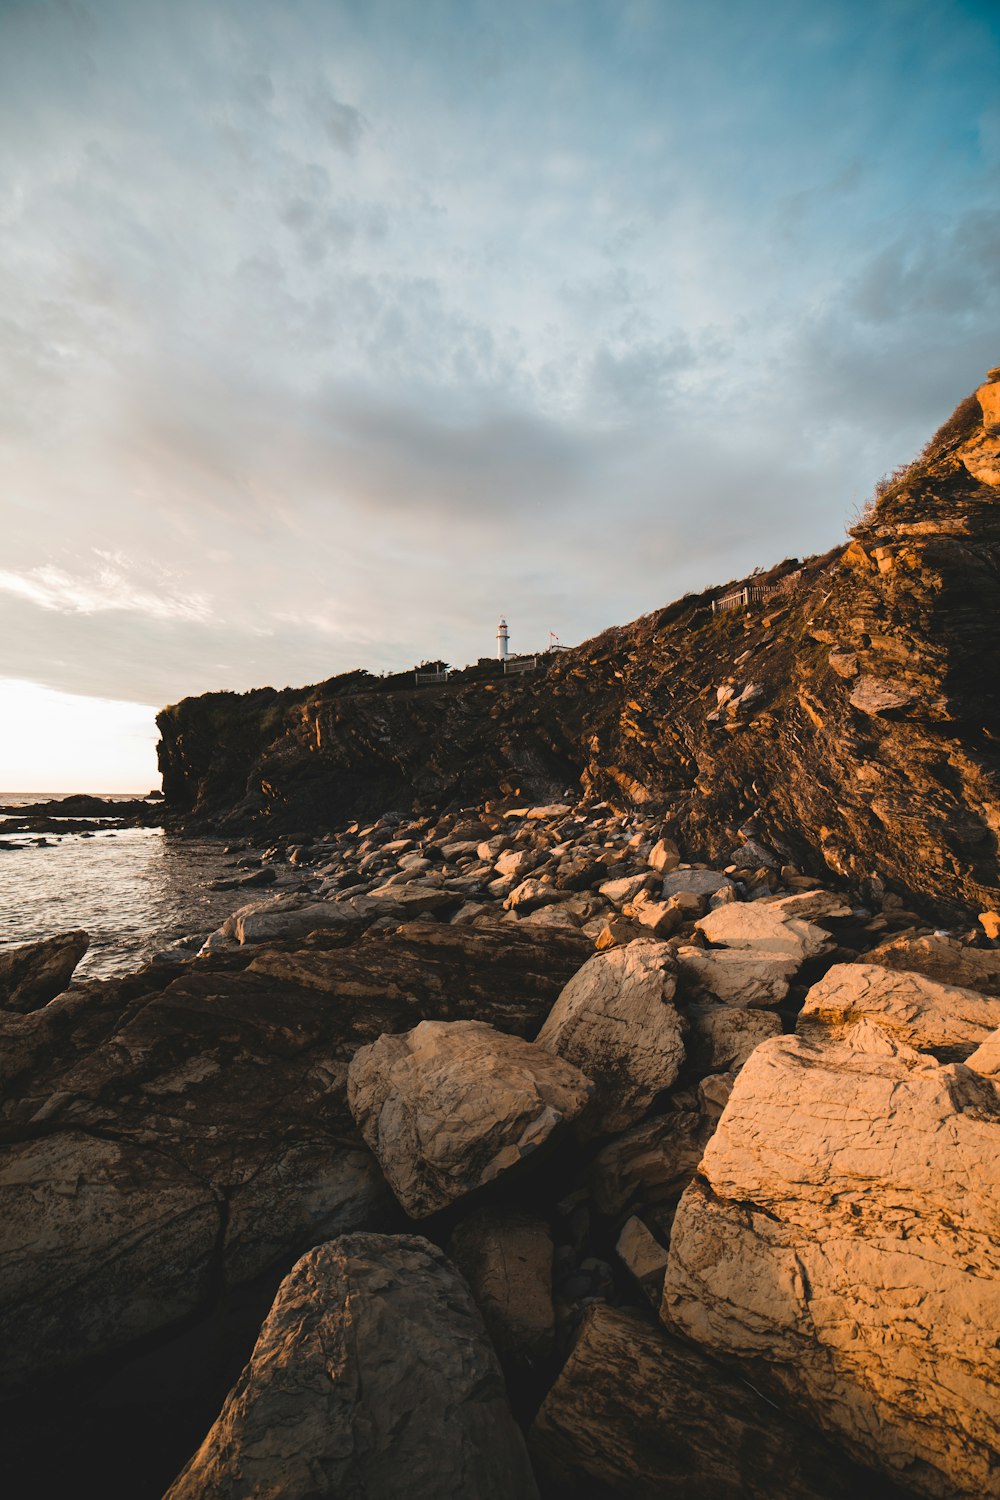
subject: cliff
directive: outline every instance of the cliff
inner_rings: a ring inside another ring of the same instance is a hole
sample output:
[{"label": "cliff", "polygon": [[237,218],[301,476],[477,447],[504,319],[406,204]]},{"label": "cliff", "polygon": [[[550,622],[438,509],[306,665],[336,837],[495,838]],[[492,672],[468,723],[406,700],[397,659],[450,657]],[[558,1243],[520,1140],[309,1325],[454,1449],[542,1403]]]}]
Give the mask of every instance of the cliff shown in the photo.
[{"label": "cliff", "polygon": [[[394,808],[426,812],[512,795],[541,801],[576,785],[618,806],[655,808],[692,858],[722,859],[749,837],[811,871],[828,870],[858,886],[879,881],[918,907],[950,919],[1000,904],[997,839],[1000,828],[1000,680],[996,626],[1000,596],[1000,373],[997,369],[933,437],[919,459],[886,484],[847,545],[800,565],[788,560],[767,573],[692,597],[549,658],[539,673],[504,679],[485,667],[454,675],[446,685],[414,687],[411,673],[383,679],[355,672],[306,689],[192,697],[160,713],[160,761],[168,807],[183,821],[303,831]],[[780,582],[787,591],[714,613],[711,602],[747,586],[760,591]]]}]

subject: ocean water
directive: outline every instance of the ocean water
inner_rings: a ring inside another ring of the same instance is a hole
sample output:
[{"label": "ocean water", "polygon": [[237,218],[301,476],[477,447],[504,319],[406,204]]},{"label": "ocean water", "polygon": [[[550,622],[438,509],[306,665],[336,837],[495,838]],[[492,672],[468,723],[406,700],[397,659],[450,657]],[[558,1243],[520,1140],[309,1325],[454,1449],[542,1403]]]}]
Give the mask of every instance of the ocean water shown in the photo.
[{"label": "ocean water", "polygon": [[[44,834],[49,847],[0,848],[0,947],[38,940],[77,927],[89,932],[92,945],[76,971],[76,978],[108,977],[133,971],[179,938],[210,931],[250,897],[239,892],[208,890],[210,881],[234,873],[221,840],[184,837],[155,828],[130,828],[94,832],[86,838],[73,831],[73,820],[66,819],[66,832]],[[6,794],[0,791],[0,806],[20,806],[61,796],[57,793]],[[31,835],[10,834],[11,844]],[[7,819],[0,815],[0,839]]]}]

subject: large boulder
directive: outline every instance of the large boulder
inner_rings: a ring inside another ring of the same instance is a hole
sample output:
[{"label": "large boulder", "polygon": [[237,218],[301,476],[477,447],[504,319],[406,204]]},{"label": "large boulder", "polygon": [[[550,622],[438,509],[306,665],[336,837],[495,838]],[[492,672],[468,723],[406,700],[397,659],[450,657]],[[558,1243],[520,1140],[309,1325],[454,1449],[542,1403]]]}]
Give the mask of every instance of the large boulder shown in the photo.
[{"label": "large boulder", "polygon": [[0,1009],[24,1013],[38,1009],[62,993],[70,982],[73,972],[89,947],[89,935],[80,929],[37,942],[0,949]]},{"label": "large boulder", "polygon": [[687,1013],[689,1024],[688,1055],[698,1074],[739,1071],[757,1045],[771,1037],[782,1034],[782,1026],[779,1018],[767,1010],[737,1008],[732,1005],[714,1004],[690,1004]]},{"label": "large boulder", "polygon": [[796,1028],[804,1034],[818,1028],[835,1034],[866,1017],[916,1049],[933,1051],[945,1060],[963,1060],[1000,1025],[1000,999],[930,979],[920,974],[890,969],[866,962],[834,965],[808,992]]},{"label": "large boulder", "polygon": [[582,1125],[589,1133],[615,1133],[640,1120],[658,1094],[674,1084],[685,1058],[685,1024],[675,1005],[676,969],[670,948],[664,943],[640,939],[622,947],[610,948],[596,954],[567,984],[538,1034],[537,1044],[574,1064],[594,1082],[596,1093]]},{"label": "large boulder", "polygon": [[280,1495],[283,1500],[338,1500],[351,1495],[373,1500],[435,1500],[450,1494],[473,1500],[533,1500],[537,1492],[522,1437],[509,1412],[500,1370],[469,1292],[439,1249],[419,1237],[357,1234],[323,1245],[302,1258],[282,1283],[249,1362],[202,1445],[167,1493],[165,1500],[251,1500]]},{"label": "large boulder", "polygon": [[915,972],[943,983],[989,995],[1000,995],[1000,951],[992,948],[976,948],[943,934],[935,933],[917,936],[903,935],[888,940],[865,955],[865,962],[891,969]]},{"label": "large boulder", "polygon": [[791,953],[729,948],[707,949],[685,944],[676,950],[676,960],[689,990],[725,1005],[741,1008],[767,1008],[779,1005],[787,995],[790,982],[800,966],[800,960]]},{"label": "large boulder", "polygon": [[47,1375],[91,1357],[98,1356],[195,1312],[208,1293],[225,1208],[209,1184],[155,1151],[70,1131],[23,1142],[7,1151],[0,1165],[0,1221],[3,1225],[3,1252],[0,1258],[0,1388],[8,1394],[42,1371]]},{"label": "large boulder", "polygon": [[834,946],[828,934],[813,923],[785,913],[778,903],[760,902],[737,902],[719,906],[698,921],[695,925],[709,943],[732,949],[743,950],[747,949],[768,954],[786,954],[796,959],[799,963],[828,951]]},{"label": "large boulder", "polygon": [[540,1147],[560,1124],[577,1118],[591,1097],[592,1084],[575,1066],[543,1048],[499,1032],[481,1021],[423,1022],[405,1035],[384,1035],[354,1055],[348,1074],[348,1099],[352,1113],[400,1203],[412,1218],[425,1217],[500,1175]]},{"label": "large boulder", "polygon": [[505,1209],[485,1209],[460,1222],[449,1244],[449,1253],[471,1289],[495,1348],[501,1356],[527,1366],[552,1354],[554,1348],[555,1320],[552,1291],[553,1245],[546,1223],[530,1215]]},{"label": "large boulder", "polygon": [[697,1351],[669,1337],[628,1310],[595,1304],[587,1311],[577,1344],[541,1408],[529,1435],[531,1450],[548,1495],[566,1500],[585,1495],[626,1497],[630,1500],[661,1500],[674,1496],[689,1500],[835,1500],[856,1500],[864,1493],[849,1465],[835,1456],[819,1437],[800,1429],[744,1382],[720,1370]]},{"label": "large boulder", "polygon": [[943,1065],[894,1040],[870,1022],[861,1022],[838,1044],[788,1036],[763,1043],[748,1060],[675,1219],[663,1303],[664,1321],[717,1354],[748,1362],[754,1377],[830,1431],[856,1456],[919,1494],[950,1500],[996,1494],[994,1461],[1000,1442],[1000,1383],[995,1344],[1000,1318],[1000,1099],[994,1086],[961,1065]]}]

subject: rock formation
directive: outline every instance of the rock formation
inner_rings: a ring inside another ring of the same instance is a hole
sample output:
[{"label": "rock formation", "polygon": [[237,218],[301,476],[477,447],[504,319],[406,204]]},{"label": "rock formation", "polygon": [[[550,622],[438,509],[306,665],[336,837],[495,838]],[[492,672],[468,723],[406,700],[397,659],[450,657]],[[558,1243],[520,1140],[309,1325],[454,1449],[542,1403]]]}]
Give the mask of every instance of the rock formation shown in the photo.
[{"label": "rock formation", "polygon": [[89,947],[89,935],[85,932],[75,930],[50,939],[0,950],[0,1009],[24,1013],[42,1007],[65,990],[77,965]]},{"label": "rock formation", "polygon": [[752,1375],[837,1437],[852,1454],[922,1495],[944,1497],[995,1495],[1000,1428],[1000,1376],[994,1343],[1000,1320],[1000,1206],[996,1170],[1000,1154],[1000,1099],[993,1085],[962,1066],[940,1065],[863,1020],[834,1045],[787,1037],[763,1043],[744,1066],[720,1123],[675,1217],[662,1307],[666,1323],[714,1353],[739,1359]]},{"label": "rock formation", "polygon": [[330,1242],[305,1256],[282,1284],[249,1363],[201,1448],[168,1492],[166,1500],[231,1500],[277,1494],[288,1500],[354,1495],[373,1500],[434,1500],[449,1494],[476,1500],[534,1500],[537,1495],[524,1443],[507,1407],[502,1376],[469,1292],[438,1249],[416,1236],[358,1235]]}]

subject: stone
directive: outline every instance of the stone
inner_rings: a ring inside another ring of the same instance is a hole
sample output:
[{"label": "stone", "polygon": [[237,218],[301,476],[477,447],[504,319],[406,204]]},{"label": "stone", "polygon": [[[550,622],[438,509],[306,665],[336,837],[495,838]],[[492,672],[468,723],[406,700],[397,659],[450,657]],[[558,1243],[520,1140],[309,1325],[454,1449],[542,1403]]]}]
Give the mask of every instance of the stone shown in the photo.
[{"label": "stone", "polygon": [[5,1151],[0,1167],[0,1207],[4,1250],[0,1266],[0,1391],[9,1395],[43,1371],[47,1376],[108,1352],[193,1313],[207,1295],[223,1213],[222,1198],[198,1176],[157,1151],[72,1130],[23,1142]]},{"label": "stone", "polygon": [[648,857],[648,864],[654,870],[661,873],[665,873],[676,868],[680,863],[680,852],[673,840],[666,838],[661,838],[654,845]]},{"label": "stone", "polygon": [[743,1381],[711,1364],[696,1350],[670,1338],[629,1310],[596,1304],[587,1309],[578,1340],[560,1376],[541,1407],[529,1435],[530,1449],[547,1496],[625,1497],[629,1500],[773,1500],[857,1500],[863,1495],[849,1469],[817,1436],[801,1430]]},{"label": "stone", "polygon": [[798,959],[788,952],[769,953],[756,950],[726,949],[704,949],[693,946],[682,946],[676,950],[676,960],[687,985],[697,993],[705,994],[731,1006],[750,1008],[763,1008],[777,1006],[787,996],[790,980],[800,966]]},{"label": "stone", "polygon": [[539,863],[539,857],[533,849],[513,849],[500,854],[493,865],[498,876],[524,876]]},{"label": "stone", "polygon": [[616,1242],[616,1253],[641,1290],[654,1306],[658,1307],[662,1297],[662,1286],[668,1258],[667,1253],[640,1218],[632,1216],[624,1224]]},{"label": "stone", "polygon": [[503,901],[505,909],[522,913],[528,913],[543,906],[559,902],[563,899],[563,893],[553,884],[542,880],[529,877],[518,884]]},{"label": "stone", "polygon": [[865,714],[874,716],[899,711],[909,706],[916,696],[915,691],[901,683],[868,674],[859,677],[849,699],[852,706]]},{"label": "stone", "polygon": [[80,930],[73,930],[42,941],[0,949],[0,1009],[24,1013],[38,1009],[62,993],[70,982],[74,970],[89,947],[89,934]]},{"label": "stone", "polygon": [[737,1072],[760,1042],[782,1033],[782,1026],[779,1018],[767,1010],[743,1009],[721,1004],[691,1004],[687,1009],[689,1028],[687,1047],[689,1060],[698,1073]]},{"label": "stone", "polygon": [[942,1055],[942,1060],[963,1060],[1000,1025],[1000,999],[933,980],[921,974],[886,969],[871,963],[835,964],[807,993],[796,1027],[803,1035],[817,1028],[835,1035],[865,1017],[917,1050],[930,1050]]},{"label": "stone", "polygon": [[599,1151],[590,1165],[588,1181],[597,1211],[619,1224],[634,1214],[641,1214],[644,1220],[667,1232],[676,1203],[693,1177],[720,1112],[707,1113],[695,1097],[682,1101],[673,1101],[671,1109],[621,1134]]},{"label": "stone", "polygon": [[599,887],[600,894],[615,905],[621,905],[632,900],[642,891],[649,889],[654,882],[654,877],[647,872],[604,881]]},{"label": "stone", "polygon": [[841,648],[834,648],[829,652],[828,661],[831,669],[839,676],[845,679],[850,679],[858,675],[859,669],[859,663],[857,654],[849,649]]},{"label": "stone", "polygon": [[978,921],[988,939],[994,941],[1000,938],[1000,912],[990,910],[979,914]]},{"label": "stone", "polygon": [[554,1352],[555,1320],[552,1293],[553,1245],[546,1223],[525,1213],[488,1208],[461,1222],[452,1235],[448,1252],[467,1283],[500,1358],[528,1366]]},{"label": "stone", "polygon": [[974,947],[942,934],[931,934],[916,937],[905,935],[891,939],[865,954],[865,962],[893,969],[919,973],[943,983],[991,995],[1000,995],[1000,951]]},{"label": "stone", "polygon": [[469,1291],[439,1249],[417,1236],[356,1234],[319,1246],[301,1259],[281,1284],[249,1362],[200,1448],[168,1491],[165,1500],[248,1500],[280,1495],[285,1500],[362,1496],[369,1500],[435,1500],[447,1494],[475,1500],[535,1500],[537,1491],[522,1437],[510,1413],[498,1364]]},{"label": "stone", "polygon": [[708,913],[695,924],[707,941],[730,949],[760,951],[768,954],[787,953],[799,963],[831,950],[833,946],[828,934],[813,924],[782,912],[775,902],[730,903]]},{"label": "stone", "polygon": [[427,1216],[502,1174],[539,1148],[558,1126],[577,1118],[592,1094],[592,1084],[576,1067],[543,1048],[499,1032],[481,1021],[423,1022],[405,1035],[384,1035],[354,1055],[348,1073],[348,1104],[366,1142],[375,1154],[396,1197],[413,1219]]},{"label": "stone", "polygon": [[983,1075],[1000,1082],[1000,1030],[996,1030],[984,1040],[975,1051],[966,1058],[966,1066]]},{"label": "stone", "polygon": [[820,888],[812,890],[806,890],[782,897],[767,897],[762,901],[765,907],[780,914],[784,918],[795,918],[810,922],[822,922],[827,919],[848,918],[853,914],[850,905],[837,893]]},{"label": "stone", "polygon": [[554,803],[528,809],[525,815],[530,821],[549,821],[558,819],[568,815],[572,810],[568,804],[560,803]]},{"label": "stone", "polygon": [[657,1096],[674,1083],[685,1058],[684,1022],[675,1005],[676,969],[668,945],[642,939],[598,953],[567,983],[538,1034],[537,1044],[574,1064],[594,1082],[595,1094],[579,1127],[587,1134],[613,1133],[639,1121]]},{"label": "stone", "polygon": [[676,897],[667,902],[653,901],[643,890],[629,906],[626,914],[654,937],[663,938],[670,936],[681,926],[684,919]]},{"label": "stone", "polygon": [[712,870],[688,868],[678,868],[664,875],[662,886],[662,895],[664,899],[683,893],[690,893],[696,896],[707,898],[727,888],[732,888],[732,883],[727,876]]},{"label": "stone", "polygon": [[597,919],[596,924],[599,928],[594,945],[599,952],[618,945],[630,944],[644,934],[638,924],[622,916],[613,916],[604,923]]},{"label": "stone", "polygon": [[737,1079],[728,1106],[675,1216],[663,1304],[664,1321],[717,1355],[742,1361],[768,1391],[832,1433],[849,1453],[917,1493],[942,1500],[995,1493],[994,1459],[1000,1438],[1000,1380],[994,1343],[1000,1320],[1000,1198],[996,1184],[1000,1150],[1000,1099],[994,1085],[960,1064],[941,1064],[896,1041],[874,1024],[863,1020],[836,1043],[786,1036],[758,1046]]},{"label": "stone", "polygon": [[782,860],[770,849],[754,839],[748,839],[730,854],[732,863],[738,871],[754,871],[759,869],[780,870]]},{"label": "stone", "polygon": [[219,929],[221,937],[233,939],[240,945],[288,937],[305,936],[314,931],[338,927],[360,931],[364,924],[346,902],[306,902],[280,895],[239,908]]}]

